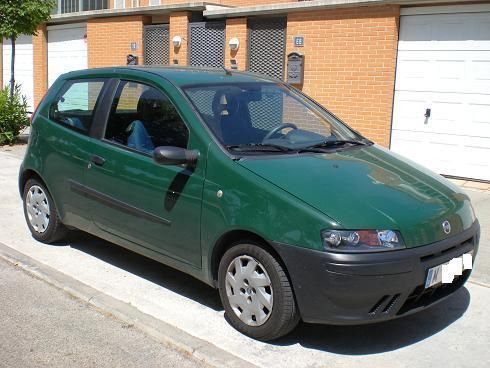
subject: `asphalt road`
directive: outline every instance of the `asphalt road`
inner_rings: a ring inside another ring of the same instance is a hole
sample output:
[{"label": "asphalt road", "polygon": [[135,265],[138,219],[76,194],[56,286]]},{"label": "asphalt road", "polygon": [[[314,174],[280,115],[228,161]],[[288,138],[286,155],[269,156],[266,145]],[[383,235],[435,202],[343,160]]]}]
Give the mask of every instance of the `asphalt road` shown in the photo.
[{"label": "asphalt road", "polygon": [[201,367],[200,363],[156,342],[130,325],[124,324],[112,317],[103,314],[85,303],[70,297],[65,293],[31,276],[0,259],[0,314],[1,318],[0,341],[0,367],[101,367],[126,367],[174,367],[182,368]]}]

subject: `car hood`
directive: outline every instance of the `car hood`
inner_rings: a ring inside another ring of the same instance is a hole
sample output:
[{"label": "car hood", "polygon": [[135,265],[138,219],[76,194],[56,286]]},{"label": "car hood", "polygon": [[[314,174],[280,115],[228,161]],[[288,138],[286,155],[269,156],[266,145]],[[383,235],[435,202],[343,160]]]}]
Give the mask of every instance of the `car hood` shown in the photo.
[{"label": "car hood", "polygon": [[[308,154],[253,157],[240,160],[239,164],[325,214],[336,221],[343,229],[388,229],[400,231],[408,248],[435,242],[456,234],[470,227],[475,219],[468,196],[457,187],[442,177],[402,157],[380,147],[374,145],[366,147],[358,147],[322,154]],[[442,223],[446,220],[450,221],[452,230],[448,235],[443,232]]]}]

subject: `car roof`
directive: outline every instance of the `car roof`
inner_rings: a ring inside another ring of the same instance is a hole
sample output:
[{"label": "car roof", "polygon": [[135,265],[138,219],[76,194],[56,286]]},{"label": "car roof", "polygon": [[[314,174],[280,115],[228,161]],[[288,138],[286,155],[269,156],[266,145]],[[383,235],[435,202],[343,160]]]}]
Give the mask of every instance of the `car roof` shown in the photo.
[{"label": "car roof", "polygon": [[257,82],[280,83],[281,81],[258,74],[249,72],[242,72],[221,68],[192,67],[174,66],[130,66],[126,67],[116,67],[89,69],[70,72],[63,75],[65,79],[83,76],[91,76],[95,77],[102,76],[106,76],[117,73],[119,78],[129,77],[132,75],[143,73],[156,74],[168,80],[179,87],[193,85],[220,84],[231,83],[229,84]]}]

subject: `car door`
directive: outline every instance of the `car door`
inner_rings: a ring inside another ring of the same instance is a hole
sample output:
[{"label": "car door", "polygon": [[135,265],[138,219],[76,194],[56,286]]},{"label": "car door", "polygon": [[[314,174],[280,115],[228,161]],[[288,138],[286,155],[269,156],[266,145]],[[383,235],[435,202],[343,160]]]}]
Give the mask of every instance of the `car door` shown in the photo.
[{"label": "car door", "polygon": [[93,223],[101,230],[140,246],[153,250],[196,267],[201,267],[200,225],[204,162],[198,162],[196,167],[192,168],[183,166],[164,166],[156,163],[152,157],[153,149],[158,146],[173,146],[187,148],[193,148],[192,134],[176,108],[165,92],[154,86],[136,81],[120,80],[115,90],[102,139],[92,139],[90,150],[91,157],[86,172],[84,190],[91,203]]},{"label": "car door", "polygon": [[46,182],[52,195],[56,202],[64,223],[82,229],[87,229],[91,224],[90,216],[87,211],[85,197],[75,190],[73,184],[82,182],[89,157],[88,145],[91,140],[89,136],[89,131],[94,124],[97,107],[106,87],[108,80],[101,78],[84,78],[86,79],[60,80],[53,87],[53,91],[59,91],[55,93],[51,92],[47,99],[52,99],[46,111],[40,112],[36,119],[37,128],[34,135],[30,139],[40,140],[35,146],[39,151],[32,152],[32,158],[36,163],[41,175]]}]

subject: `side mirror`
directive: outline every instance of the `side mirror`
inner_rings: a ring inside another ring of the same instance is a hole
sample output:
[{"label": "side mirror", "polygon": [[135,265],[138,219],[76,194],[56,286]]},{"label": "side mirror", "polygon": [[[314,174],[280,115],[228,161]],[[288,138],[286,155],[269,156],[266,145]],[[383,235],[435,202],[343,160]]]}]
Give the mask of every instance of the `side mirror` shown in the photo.
[{"label": "side mirror", "polygon": [[153,158],[156,163],[163,165],[180,165],[185,164],[189,166],[195,165],[198,159],[199,152],[196,150],[189,150],[179,147],[167,146],[156,147],[153,153]]}]

